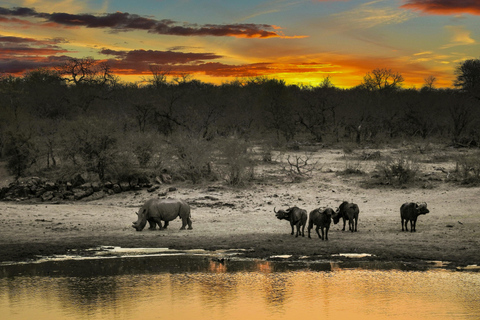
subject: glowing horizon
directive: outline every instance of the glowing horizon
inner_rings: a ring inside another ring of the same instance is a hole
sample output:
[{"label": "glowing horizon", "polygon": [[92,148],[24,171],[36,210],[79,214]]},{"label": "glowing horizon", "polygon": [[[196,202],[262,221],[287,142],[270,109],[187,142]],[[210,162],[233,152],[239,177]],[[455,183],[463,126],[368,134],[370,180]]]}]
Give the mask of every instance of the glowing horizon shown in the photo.
[{"label": "glowing horizon", "polygon": [[151,75],[150,66],[155,65],[176,74],[190,74],[193,78],[207,83],[220,84],[242,78],[262,76],[281,79],[290,84],[318,85],[327,75],[335,86],[342,88],[353,87],[360,84],[365,74],[377,68],[387,68],[404,75],[404,88],[421,87],[427,77],[436,77],[435,87],[452,87],[455,68],[466,59],[478,58],[480,31],[475,27],[480,11],[480,1],[425,0],[321,1],[246,1],[207,6],[193,2],[181,2],[170,0],[160,2],[151,0],[133,4],[127,1],[92,0],[87,2],[70,0],[0,0],[0,72],[19,74],[30,70],[57,65],[70,57],[79,58],[92,57],[97,60],[108,61],[117,75],[125,82],[139,81]]}]

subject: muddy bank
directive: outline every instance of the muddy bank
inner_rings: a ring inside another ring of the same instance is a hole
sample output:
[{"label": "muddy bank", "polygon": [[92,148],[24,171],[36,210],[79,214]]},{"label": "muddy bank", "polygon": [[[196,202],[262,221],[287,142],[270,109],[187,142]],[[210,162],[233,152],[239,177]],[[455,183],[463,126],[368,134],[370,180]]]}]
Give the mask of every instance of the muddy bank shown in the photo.
[{"label": "muddy bank", "polygon": [[[395,188],[386,186],[375,188],[361,188],[356,177],[335,174],[346,164],[337,152],[322,151],[319,156],[327,165],[310,177],[295,183],[287,181],[279,168],[270,166],[257,173],[258,179],[246,188],[228,188],[220,183],[204,185],[174,184],[175,190],[166,195],[144,190],[126,192],[87,202],[78,201],[54,203],[44,202],[0,202],[0,262],[29,260],[41,255],[64,254],[74,250],[82,250],[98,246],[149,247],[179,249],[249,249],[244,255],[248,257],[266,258],[276,255],[292,255],[292,259],[304,256],[327,259],[333,255],[341,253],[368,253],[375,256],[370,258],[386,261],[448,261],[453,267],[480,264],[480,215],[478,209],[479,187],[464,187],[441,181],[426,188]],[[358,232],[341,231],[341,224],[331,226],[328,242],[320,240],[313,231],[311,240],[306,236],[297,238],[291,236],[288,222],[276,219],[273,210],[297,205],[309,212],[315,208],[328,206],[335,208],[344,200],[357,203],[360,209]],[[132,227],[132,222],[138,218],[135,213],[148,198],[165,196],[187,200],[192,209],[193,230],[180,230],[181,220],[171,221],[168,230],[136,232]],[[411,202],[427,202],[430,214],[419,216],[416,233],[402,232],[399,209],[402,203]],[[431,172],[436,163],[423,164],[422,172]]]}]

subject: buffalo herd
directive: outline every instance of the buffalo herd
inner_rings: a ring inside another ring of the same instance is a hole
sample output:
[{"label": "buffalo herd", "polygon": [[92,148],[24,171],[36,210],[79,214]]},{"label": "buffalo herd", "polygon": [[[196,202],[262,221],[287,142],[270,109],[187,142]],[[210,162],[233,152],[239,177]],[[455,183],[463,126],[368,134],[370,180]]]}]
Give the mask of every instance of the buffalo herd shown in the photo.
[{"label": "buffalo herd", "polygon": [[[328,240],[328,234],[332,219],[335,225],[342,219],[343,223],[342,231],[345,231],[347,220],[349,231],[353,232],[357,232],[357,228],[359,216],[359,208],[357,204],[343,201],[335,211],[331,208],[318,208],[313,210],[307,215],[307,211],[296,206],[291,207],[284,210],[274,208],[274,213],[279,220],[286,220],[290,222],[291,230],[291,235],[300,236],[305,237],[305,229],[308,220],[308,238],[311,238],[311,229],[316,226],[315,230],[318,236],[322,240]],[[148,221],[151,230],[155,230],[157,224],[160,229],[166,229],[170,221],[178,217],[182,218],[182,225],[181,229],[185,229],[188,224],[188,229],[192,229],[192,222],[190,212],[190,207],[185,201],[176,199],[149,199],[142,207],[137,214],[138,220],[133,223],[132,227],[138,231],[142,231]],[[419,215],[423,215],[429,213],[426,202],[420,203],[409,202],[401,205],[400,212],[402,231],[408,231],[408,222],[410,222],[410,232],[416,232],[416,222]],[[162,220],[164,224],[162,227]]]},{"label": "buffalo herd", "polygon": [[[291,234],[297,237],[301,234],[304,238],[304,230],[308,219],[308,238],[311,238],[311,229],[316,226],[315,230],[318,236],[322,240],[328,240],[328,233],[332,219],[335,225],[342,219],[343,223],[342,231],[345,231],[346,224],[348,220],[349,231],[353,232],[357,232],[357,227],[359,215],[359,208],[357,204],[343,201],[335,211],[331,208],[319,208],[312,210],[307,218],[307,211],[296,206],[283,210],[281,209],[277,211],[274,207],[274,212],[278,220],[286,220],[290,222],[291,230]],[[416,232],[416,223],[418,216],[429,213],[426,202],[420,203],[409,202],[401,205],[400,210],[401,221],[402,227],[402,231],[408,231],[407,225],[410,220],[410,232]]]}]

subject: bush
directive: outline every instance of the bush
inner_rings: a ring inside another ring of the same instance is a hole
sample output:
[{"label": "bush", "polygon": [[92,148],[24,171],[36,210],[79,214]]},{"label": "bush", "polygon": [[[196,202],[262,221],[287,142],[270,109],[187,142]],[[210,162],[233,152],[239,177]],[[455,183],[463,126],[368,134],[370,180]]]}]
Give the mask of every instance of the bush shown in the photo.
[{"label": "bush", "polygon": [[466,154],[458,157],[456,164],[456,168],[455,172],[458,180],[462,183],[467,184],[480,184],[480,152],[476,152],[473,154]]},{"label": "bush", "polygon": [[388,184],[397,185],[404,185],[409,183],[413,183],[417,174],[419,169],[417,161],[414,158],[402,156],[398,158],[387,157],[385,160],[378,162],[376,167],[380,174],[380,178]]},{"label": "bush", "polygon": [[16,133],[12,132],[7,132],[7,140],[5,146],[5,154],[7,157],[7,168],[10,173],[14,175],[18,178],[24,175],[27,169],[29,169],[36,161],[38,156],[38,152],[34,144],[32,143],[30,138],[26,135],[20,132]]},{"label": "bush", "polygon": [[213,151],[209,142],[197,136],[193,136],[186,133],[177,133],[171,137],[169,150],[172,154],[172,159],[171,172],[179,174],[182,178],[191,180],[194,183],[199,183],[202,179],[212,176],[211,163],[213,156]]},{"label": "bush", "polygon": [[250,155],[250,148],[248,143],[239,139],[226,139],[221,146],[222,154],[225,161],[224,171],[222,175],[227,183],[233,186],[238,186],[243,185],[254,177],[254,163]]},{"label": "bush", "polygon": [[63,155],[65,159],[70,159],[74,165],[78,165],[79,157],[82,161],[82,164],[88,172],[96,173],[101,181],[104,181],[107,173],[115,162],[118,154],[118,141],[114,124],[95,118],[85,118],[75,122],[65,130],[63,137]]}]

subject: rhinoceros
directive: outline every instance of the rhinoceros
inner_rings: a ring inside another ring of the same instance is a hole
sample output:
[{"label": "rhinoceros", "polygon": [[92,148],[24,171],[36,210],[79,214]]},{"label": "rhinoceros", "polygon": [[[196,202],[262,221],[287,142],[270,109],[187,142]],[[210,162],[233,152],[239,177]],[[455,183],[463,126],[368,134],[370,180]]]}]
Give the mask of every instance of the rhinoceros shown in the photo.
[{"label": "rhinoceros", "polygon": [[[179,217],[182,219],[182,227],[179,229],[183,231],[188,224],[188,229],[192,229],[192,224],[190,210],[190,206],[185,201],[176,199],[150,199],[145,202],[138,212],[138,220],[133,223],[132,227],[138,231],[142,231],[148,221],[150,225],[149,229],[154,230],[158,223],[159,228],[164,229],[168,227],[169,222]],[[165,222],[163,228],[161,221]]]}]

